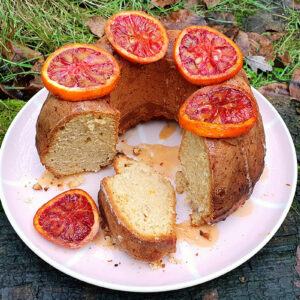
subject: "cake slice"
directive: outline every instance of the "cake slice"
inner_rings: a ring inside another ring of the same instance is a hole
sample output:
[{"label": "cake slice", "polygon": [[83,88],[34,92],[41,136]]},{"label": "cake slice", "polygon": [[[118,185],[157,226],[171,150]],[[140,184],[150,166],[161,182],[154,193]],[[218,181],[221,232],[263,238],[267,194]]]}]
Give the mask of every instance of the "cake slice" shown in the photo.
[{"label": "cake slice", "polygon": [[136,259],[147,262],[153,262],[159,260],[166,254],[171,253],[176,251],[175,219],[176,215],[175,210],[175,193],[171,183],[160,175],[154,172],[151,167],[143,163],[128,158],[123,154],[118,154],[114,160],[114,167],[117,175],[104,178],[101,183],[98,200],[101,214],[117,244],[131,256]]},{"label": "cake slice", "polygon": [[61,100],[50,93],[42,109],[37,122],[36,129],[36,142],[37,148],[40,158],[42,164],[57,177],[84,172],[98,172],[102,166],[106,166],[111,163],[116,153],[116,146],[118,139],[119,111],[109,106],[104,99],[74,102]]},{"label": "cake slice", "polygon": [[207,223],[215,223],[224,219],[238,208],[250,197],[254,186],[258,180],[264,168],[264,158],[265,154],[264,143],[264,133],[261,118],[260,116],[252,129],[247,133],[241,136],[233,138],[215,139],[198,136],[188,131],[184,131],[179,152],[179,156],[182,170],[176,174],[176,183],[178,192],[186,191],[186,201],[191,203],[192,212],[191,219],[193,225],[199,225]]}]

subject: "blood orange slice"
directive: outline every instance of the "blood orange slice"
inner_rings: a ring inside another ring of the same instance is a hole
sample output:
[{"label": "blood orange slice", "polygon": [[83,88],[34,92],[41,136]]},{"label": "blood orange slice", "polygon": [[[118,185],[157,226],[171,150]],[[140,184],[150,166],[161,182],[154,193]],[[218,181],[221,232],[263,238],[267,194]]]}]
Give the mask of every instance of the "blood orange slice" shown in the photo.
[{"label": "blood orange slice", "polygon": [[133,62],[142,63],[149,63],[157,61],[162,58],[166,54],[168,47],[168,39],[166,31],[163,25],[155,18],[141,11],[124,11],[112,16],[106,23],[105,30],[107,38],[114,48],[120,55]]},{"label": "blood orange slice", "polygon": [[234,76],[242,68],[243,62],[242,53],[236,44],[230,39],[221,33],[214,29],[206,26],[198,26],[190,26],[181,31],[181,32],[176,40],[173,52],[174,59],[182,75],[189,81],[194,84],[201,85],[208,85],[222,82]]},{"label": "blood orange slice", "polygon": [[41,74],[45,87],[54,94],[65,100],[74,101],[89,100],[104,96],[110,92],[116,85],[120,75],[120,71],[118,63],[111,54],[104,50],[94,46],[86,44],[69,44],[60,48],[49,56],[43,66]]},{"label": "blood orange slice", "polygon": [[33,224],[38,233],[48,240],[56,244],[69,248],[78,248],[82,247],[92,240],[99,230],[100,219],[98,209],[94,201],[89,194],[82,190],[78,189],[73,189],[62,193],[50,200],[39,209],[34,217]]},{"label": "blood orange slice", "polygon": [[187,99],[181,107],[179,113],[179,124],[185,129],[201,136],[213,138],[217,138],[234,137],[248,132],[253,126],[257,120],[258,110],[256,102],[252,95],[241,88],[225,84],[221,84],[219,85],[209,86],[198,90]]}]

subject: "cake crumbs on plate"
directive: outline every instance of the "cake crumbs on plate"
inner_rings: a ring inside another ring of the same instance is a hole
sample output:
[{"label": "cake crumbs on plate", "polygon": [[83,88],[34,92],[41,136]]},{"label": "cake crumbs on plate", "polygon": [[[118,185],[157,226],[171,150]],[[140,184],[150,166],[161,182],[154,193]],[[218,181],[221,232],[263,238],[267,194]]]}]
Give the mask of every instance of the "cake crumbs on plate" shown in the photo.
[{"label": "cake crumbs on plate", "polygon": [[25,201],[25,203],[29,203],[27,204],[32,203],[32,199],[31,198],[27,198]]},{"label": "cake crumbs on plate", "polygon": [[42,190],[43,189],[41,185],[38,183],[36,183],[32,186],[33,190]]},{"label": "cake crumbs on plate", "polygon": [[150,268],[153,270],[159,269],[160,268],[164,265],[162,262],[162,260],[157,260],[157,261],[149,263]]},{"label": "cake crumbs on plate", "polygon": [[180,264],[181,263],[180,260],[176,259],[173,255],[169,255],[168,261],[173,264]]},{"label": "cake crumbs on plate", "polygon": [[133,154],[137,156],[138,155],[141,153],[141,148],[140,148],[136,146],[134,147],[133,148]]}]

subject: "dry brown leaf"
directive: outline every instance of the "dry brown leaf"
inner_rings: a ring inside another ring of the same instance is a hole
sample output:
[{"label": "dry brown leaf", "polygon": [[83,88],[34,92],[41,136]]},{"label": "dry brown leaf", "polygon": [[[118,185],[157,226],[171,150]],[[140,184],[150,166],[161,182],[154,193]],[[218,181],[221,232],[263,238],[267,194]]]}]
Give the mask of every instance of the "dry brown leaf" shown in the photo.
[{"label": "dry brown leaf", "polygon": [[278,57],[282,62],[284,65],[284,66],[288,66],[286,65],[290,64],[291,60],[290,62],[290,56],[288,51],[287,51],[282,55],[278,55]]},{"label": "dry brown leaf", "polygon": [[265,57],[266,61],[274,61],[275,57],[274,47],[273,46],[270,40],[266,37],[254,32],[250,32],[248,33],[247,33],[250,45],[250,52],[252,56],[261,56]]},{"label": "dry brown leaf", "polygon": [[36,58],[38,59],[42,57],[42,54],[38,51],[33,50],[16,42],[5,41],[5,47],[3,47],[0,42],[0,47],[2,55],[8,59],[9,60],[15,62],[17,62],[24,59],[32,59]]},{"label": "dry brown leaf", "polygon": [[250,44],[247,33],[243,32],[244,31],[240,31],[234,40],[234,41],[238,46],[242,52],[243,56],[246,57],[249,55],[250,51]]},{"label": "dry brown leaf", "polygon": [[203,0],[207,8],[210,8],[217,5],[222,1],[220,0]]},{"label": "dry brown leaf", "polygon": [[192,8],[198,5],[199,3],[200,5],[200,0],[188,0],[184,2],[184,8]]},{"label": "dry brown leaf", "polygon": [[101,16],[94,16],[90,18],[86,20],[85,20],[84,24],[89,27],[91,32],[101,38],[104,35],[105,31],[104,33],[105,26],[107,19]]},{"label": "dry brown leaf", "polygon": [[[44,85],[40,74],[33,74],[34,78],[31,80],[30,80],[28,85],[24,88],[24,92],[26,92],[34,94],[44,87]],[[34,64],[31,70],[33,72],[41,72],[42,67],[44,62],[44,58],[41,58]]]},{"label": "dry brown leaf", "polygon": [[218,12],[214,12],[212,13],[207,13],[206,15],[207,25],[214,28],[227,36],[232,39],[234,39],[237,35],[239,31],[239,27],[237,25],[234,15],[231,13]]},{"label": "dry brown leaf", "polygon": [[289,88],[288,84],[284,83],[273,83],[262,86],[257,90],[265,96],[268,97],[289,97],[290,93],[289,92]]},{"label": "dry brown leaf", "polygon": [[206,25],[206,21],[201,17],[195,13],[189,10],[182,9],[182,10],[177,11],[170,14],[166,17],[161,19],[162,24],[169,30],[181,30],[188,26],[193,25]]},{"label": "dry brown leaf", "polygon": [[285,4],[290,8],[294,10],[300,10],[300,4],[298,0],[285,0]]},{"label": "dry brown leaf", "polygon": [[168,5],[176,4],[176,3],[180,1],[178,0],[151,0],[149,6],[150,9],[154,7],[160,7],[162,8]]},{"label": "dry brown leaf", "polygon": [[258,71],[258,69],[262,70],[264,72],[268,71],[272,71],[272,67],[265,59],[265,57],[261,56],[249,56],[247,57],[246,58],[246,62],[255,73],[259,72]]},{"label": "dry brown leaf", "polygon": [[[291,81],[289,87],[290,92],[290,96],[296,99],[300,100],[300,68],[296,68],[293,73]],[[297,271],[299,274],[300,276],[299,270],[300,272],[300,248],[298,245],[297,251],[298,267],[298,271]]]},{"label": "dry brown leaf", "polygon": [[216,289],[212,289],[214,290],[209,290],[205,291],[203,296],[202,299],[205,300],[217,300],[219,299],[218,292]]},{"label": "dry brown leaf", "polygon": [[271,32],[273,33],[268,33],[268,35],[264,35],[272,42],[274,42],[280,40],[283,36],[284,38],[284,33],[280,32]]}]

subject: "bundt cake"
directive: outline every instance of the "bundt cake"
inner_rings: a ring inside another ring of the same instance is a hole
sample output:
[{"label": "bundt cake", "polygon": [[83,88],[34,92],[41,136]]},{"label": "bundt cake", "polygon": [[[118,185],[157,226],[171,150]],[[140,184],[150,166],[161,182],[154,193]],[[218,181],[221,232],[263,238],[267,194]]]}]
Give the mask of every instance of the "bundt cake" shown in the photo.
[{"label": "bundt cake", "polygon": [[98,198],[101,215],[108,227],[117,244],[134,258],[144,261],[151,262],[159,260],[166,254],[171,253],[176,251],[175,217],[175,192],[171,183],[160,175],[154,172],[151,167],[143,163],[127,158],[124,154],[120,154],[115,157],[113,164],[117,175],[105,178],[102,180]]},{"label": "bundt cake", "polygon": [[[112,53],[120,65],[121,75],[116,88],[108,95],[98,100],[79,102],[59,101],[53,95],[49,96],[41,110],[38,120],[36,142],[41,161],[49,170],[57,176],[69,175],[85,171],[98,171],[101,166],[110,164],[115,154],[117,138],[117,132],[122,133],[142,121],[146,121],[156,117],[161,117],[178,121],[178,109],[188,97],[199,88],[185,80],[178,71],[172,58],[173,44],[180,31],[169,31],[169,50],[164,58],[156,62],[146,65],[136,64],[128,61],[116,53],[104,37],[96,45]],[[192,202],[193,212],[192,216],[193,224],[199,224],[203,222],[216,222],[226,217],[248,198],[264,167],[264,133],[260,116],[256,125],[247,133],[236,138],[212,139],[195,136],[189,132],[184,133],[180,150],[180,159],[182,166],[182,176],[188,200]],[[225,83],[236,85],[251,93],[245,72],[241,71]],[[85,143],[89,143],[89,147],[85,147]]]}]

